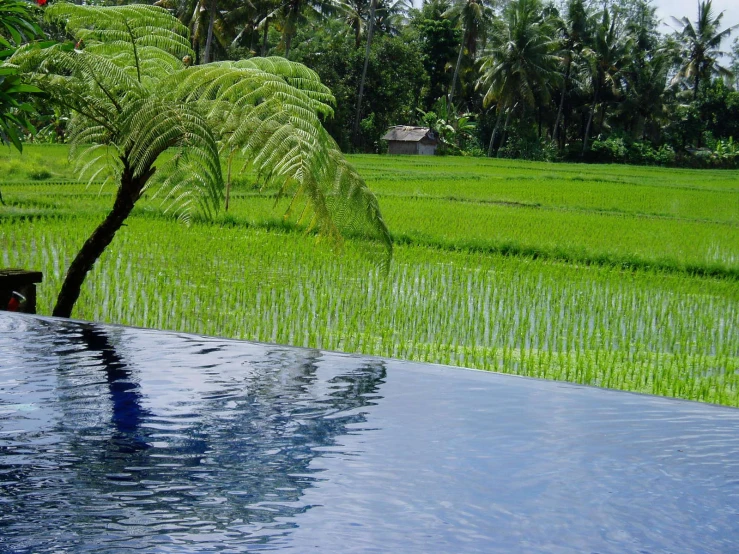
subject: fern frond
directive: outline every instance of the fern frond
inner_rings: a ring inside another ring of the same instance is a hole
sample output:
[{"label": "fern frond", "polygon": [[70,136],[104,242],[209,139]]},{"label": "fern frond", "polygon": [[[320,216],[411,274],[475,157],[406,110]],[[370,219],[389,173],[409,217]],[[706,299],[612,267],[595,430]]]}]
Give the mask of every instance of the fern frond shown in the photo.
[{"label": "fern frond", "polygon": [[76,40],[82,40],[86,43],[134,42],[141,46],[151,46],[180,58],[185,55],[194,55],[189,40],[189,31],[181,22],[164,9],[156,6],[138,4],[119,6],[86,6],[61,2],[52,5],[44,11],[46,19],[53,22],[63,23]]},{"label": "fern frond", "polygon": [[[345,160],[322,124],[322,118],[333,116],[334,97],[315,72],[305,66],[275,57],[216,63],[186,68],[180,58],[192,54],[186,27],[166,11],[155,6],[135,5],[97,7],[58,3],[45,10],[47,19],[63,24],[78,42],[76,49],[68,45],[20,48],[10,60],[32,83],[48,93],[50,101],[67,107],[73,114],[70,125],[72,143],[91,143],[94,147],[80,154],[79,169],[94,180],[103,174],[101,164],[109,164],[114,175],[130,171],[133,178],[147,176],[148,181],[139,185],[162,200],[165,209],[187,219],[197,207],[210,216],[220,207],[223,185],[217,140],[221,140],[221,151],[243,153],[264,184],[278,189],[278,197],[291,197],[288,218],[299,204],[305,203],[299,219],[340,245],[343,236],[358,235],[372,240],[383,251],[383,264],[389,262],[393,246],[376,199],[357,172]],[[169,149],[177,149],[176,155],[164,163],[159,156]]]},{"label": "fern frond", "polygon": [[[155,98],[148,99],[131,103],[122,114],[123,123],[122,128],[124,135],[121,144],[133,171],[134,176],[141,175],[151,167],[160,155],[169,148],[182,148],[182,154],[175,159],[176,163],[185,163],[193,177],[187,181],[191,186],[191,194],[201,197],[200,206],[208,215],[218,211],[222,197],[223,183],[217,145],[206,120],[200,114],[195,105],[176,104]],[[158,184],[167,184],[158,175],[167,175],[168,165],[159,168],[147,188]]]}]

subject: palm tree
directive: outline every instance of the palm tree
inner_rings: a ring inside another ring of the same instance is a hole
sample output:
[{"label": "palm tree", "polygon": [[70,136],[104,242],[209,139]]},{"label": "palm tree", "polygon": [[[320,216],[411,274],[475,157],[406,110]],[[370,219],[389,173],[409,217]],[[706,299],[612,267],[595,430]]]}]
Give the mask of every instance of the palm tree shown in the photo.
[{"label": "palm tree", "polygon": [[[376,7],[374,27],[379,32],[394,35],[398,33],[401,25],[404,21],[410,8],[408,0],[378,0]],[[365,32],[368,21],[371,4],[371,0],[341,0],[338,6],[344,17],[345,23],[354,31],[355,43],[355,48],[359,48],[361,41],[361,37]]]},{"label": "palm tree", "polygon": [[367,33],[367,40],[363,68],[360,80],[353,131],[353,143],[355,147],[359,145],[359,126],[361,115],[363,95],[369,61],[371,46],[375,24],[375,13],[377,4],[377,0],[371,0],[369,18],[369,27]]},{"label": "palm tree", "polygon": [[[58,3],[46,10],[48,19],[64,25],[76,41],[84,41],[85,49],[72,49],[62,44],[43,49],[22,47],[10,60],[33,82],[46,92],[50,102],[66,107],[72,113],[71,140],[85,172],[92,171],[92,180],[105,173],[118,187],[112,210],[86,241],[68,269],[52,315],[69,317],[88,273],[118,231],[143,193],[150,192],[183,218],[197,209],[209,216],[218,210],[224,190],[217,141],[221,136],[231,150],[238,148],[267,183],[280,186],[280,193],[308,199],[311,226],[338,241],[345,230],[362,231],[385,246],[388,261],[392,246],[376,200],[356,172],[347,164],[321,124],[319,117],[332,115],[333,96],[312,70],[280,58],[265,58],[185,67],[181,57],[193,55],[186,28],[163,8],[143,5],[95,7]],[[169,161],[160,158],[167,149],[175,149]]]},{"label": "palm tree", "polygon": [[465,48],[470,56],[474,58],[478,39],[484,31],[486,26],[490,21],[492,16],[490,8],[485,4],[485,0],[456,0],[444,16],[449,17],[458,17],[464,29],[450,89],[448,103],[451,105],[453,101],[456,84],[458,77]]},{"label": "palm tree", "polygon": [[673,18],[677,24],[683,26],[679,36],[684,48],[683,63],[675,77],[676,80],[685,79],[692,79],[694,98],[698,97],[701,81],[710,79],[713,73],[728,77],[731,76],[731,71],[719,64],[718,59],[726,53],[719,50],[724,38],[728,38],[734,29],[739,28],[739,24],[720,30],[719,29],[723,15],[723,11],[714,17],[711,0],[698,2],[698,17],[694,24],[686,16],[681,19]]},{"label": "palm tree", "polygon": [[[599,103],[609,91],[615,94],[620,87],[624,69],[628,64],[633,42],[625,32],[617,10],[613,10],[613,15],[608,8],[604,8],[600,15],[600,20],[594,22],[595,28],[591,38],[590,45],[583,50],[583,55],[587,61],[593,92],[593,99],[586,126],[583,139],[583,153],[587,151],[592,122]],[[601,107],[601,123],[605,117],[605,103]]]},{"label": "palm tree", "polygon": [[645,0],[639,0],[634,6],[627,23],[627,31],[631,37],[634,48],[623,74],[626,85],[623,100],[618,107],[620,118],[626,130],[637,140],[646,138],[650,122],[664,122],[666,114],[668,75],[673,66],[669,43],[661,40],[657,30],[659,22],[656,16],[656,9]]},{"label": "palm tree", "polygon": [[292,41],[297,31],[298,24],[306,21],[310,17],[319,19],[333,13],[336,8],[336,4],[334,0],[282,0],[280,4],[270,16],[278,18],[282,28],[283,41],[285,49],[285,58],[289,57]]},{"label": "palm tree", "polygon": [[588,25],[588,16],[584,0],[568,0],[566,17],[558,22],[559,31],[562,36],[562,42],[561,55],[565,63],[565,70],[561,96],[552,136],[555,141],[558,137],[559,125],[561,121],[565,98],[567,93],[574,61],[580,55],[583,43],[587,39]]},{"label": "palm tree", "polygon": [[508,112],[507,121],[518,106],[526,106],[533,107],[549,99],[549,86],[560,78],[557,69],[560,59],[556,54],[557,43],[554,37],[554,30],[551,21],[544,17],[540,0],[515,0],[507,6],[499,23],[494,26],[491,41],[491,50],[483,59],[478,87],[484,90],[483,106],[487,107],[493,102],[497,103],[498,116],[488,152],[491,156],[494,141],[503,113]]}]

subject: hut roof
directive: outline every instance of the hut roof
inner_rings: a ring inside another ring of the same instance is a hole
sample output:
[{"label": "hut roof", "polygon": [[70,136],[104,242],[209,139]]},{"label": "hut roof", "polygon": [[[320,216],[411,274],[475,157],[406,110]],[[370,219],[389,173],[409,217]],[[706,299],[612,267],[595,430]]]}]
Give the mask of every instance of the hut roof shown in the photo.
[{"label": "hut roof", "polygon": [[381,138],[384,140],[391,141],[414,142],[418,142],[425,139],[436,142],[436,138],[434,132],[425,127],[407,126],[394,126]]}]

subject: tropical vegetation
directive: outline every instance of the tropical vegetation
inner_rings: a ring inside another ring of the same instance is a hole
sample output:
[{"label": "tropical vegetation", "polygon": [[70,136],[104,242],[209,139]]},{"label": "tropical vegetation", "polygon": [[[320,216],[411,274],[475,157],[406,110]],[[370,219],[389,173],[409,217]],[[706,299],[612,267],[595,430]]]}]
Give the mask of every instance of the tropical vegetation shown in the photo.
[{"label": "tropical vegetation", "polygon": [[[192,65],[279,55],[308,66],[337,99],[333,116],[321,115],[331,137],[345,151],[382,152],[386,146],[380,138],[391,124],[427,124],[423,114],[434,112],[443,98],[452,112],[444,119],[451,122],[462,116],[476,127],[470,138],[443,150],[448,153],[548,160],[619,162],[697,167],[733,167],[737,162],[720,154],[729,139],[739,140],[739,42],[729,42],[738,25],[727,25],[710,0],[696,0],[694,13],[675,15],[666,22],[674,31],[666,33],[650,0],[426,0],[417,8],[405,0],[292,0],[283,4],[268,0],[240,3],[224,0],[158,0],[154,3],[180,19],[192,49],[184,58]],[[56,130],[41,134],[40,140],[66,140],[67,113],[56,113],[50,104],[40,104],[35,126]],[[44,28],[51,37],[63,42],[65,37],[48,17]],[[54,0],[41,11],[54,11]],[[23,4],[22,0],[2,0]]]},{"label": "tropical vegetation", "polygon": [[[94,181],[102,176],[118,185],[111,211],[87,239],[68,269],[52,315],[70,317],[85,278],[143,195],[151,193],[186,219],[197,207],[209,217],[220,208],[224,187],[219,153],[240,151],[266,184],[274,184],[295,203],[305,199],[304,215],[315,228],[339,243],[343,232],[364,232],[384,244],[389,258],[392,244],[374,197],[320,123],[320,116],[331,116],[334,98],[312,70],[281,58],[258,58],[236,62],[220,62],[191,66],[185,60],[194,56],[185,26],[163,8],[143,5],[95,7],[58,3],[45,10],[47,19],[65,26],[76,44],[21,45],[8,61],[12,68],[44,92],[49,103],[68,109],[71,115],[69,137],[82,174]],[[174,148],[172,157],[161,156]]]}]

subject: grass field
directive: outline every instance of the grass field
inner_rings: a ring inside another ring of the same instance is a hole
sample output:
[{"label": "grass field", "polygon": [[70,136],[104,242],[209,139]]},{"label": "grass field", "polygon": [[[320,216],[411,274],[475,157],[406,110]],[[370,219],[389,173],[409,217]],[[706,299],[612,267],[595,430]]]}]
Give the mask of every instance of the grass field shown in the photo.
[{"label": "grass field", "polygon": [[[88,279],[74,316],[88,319],[453,364],[739,406],[739,172],[671,170],[615,166],[558,165],[457,158],[410,158],[359,156],[351,158],[376,193],[397,245],[391,272],[385,276],[362,254],[364,243],[349,240],[341,256],[282,221],[283,208],[267,192],[255,192],[253,175],[238,177],[230,213],[212,222],[195,221],[188,227],[163,214],[158,202],[144,199]],[[29,147],[23,158],[4,150],[0,156],[0,189],[7,205],[0,207],[1,266],[24,266],[45,271],[39,299],[40,312],[49,313],[68,262],[111,205],[113,189],[76,183],[63,147]]]}]

